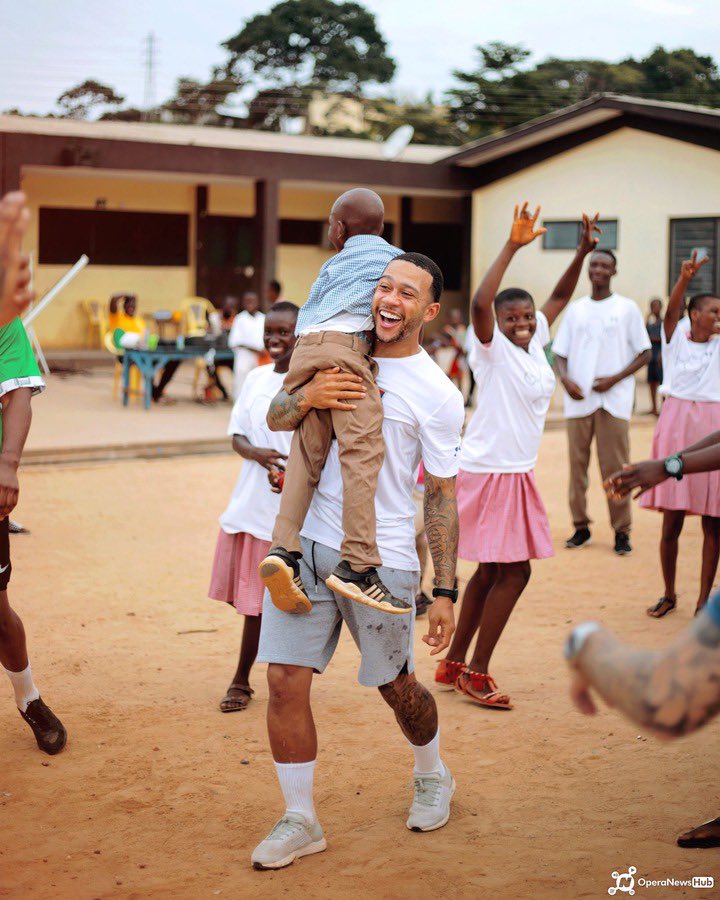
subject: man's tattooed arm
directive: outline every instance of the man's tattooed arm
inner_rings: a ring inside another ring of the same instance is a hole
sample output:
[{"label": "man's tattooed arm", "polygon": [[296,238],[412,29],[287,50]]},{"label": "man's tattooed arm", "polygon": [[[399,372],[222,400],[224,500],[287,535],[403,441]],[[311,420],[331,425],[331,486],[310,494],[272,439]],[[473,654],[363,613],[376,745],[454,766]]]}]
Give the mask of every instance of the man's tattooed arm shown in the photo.
[{"label": "man's tattooed arm", "polygon": [[302,387],[291,395],[281,389],[272,401],[267,416],[267,422],[271,431],[292,431],[296,429],[311,407],[305,395],[305,391]]},{"label": "man's tattooed arm", "polygon": [[456,572],[459,528],[455,489],[456,478],[439,478],[426,471],[425,476],[424,509],[424,519],[426,534],[435,572],[434,583],[436,587],[453,588]]},{"label": "man's tattooed arm", "polygon": [[637,651],[623,645],[608,631],[603,629],[591,635],[583,647],[576,664],[580,674],[611,706],[615,706],[633,721],[665,737],[677,737],[694,732],[703,726],[720,711],[720,629],[706,611],[702,612],[671,646],[659,652]]}]

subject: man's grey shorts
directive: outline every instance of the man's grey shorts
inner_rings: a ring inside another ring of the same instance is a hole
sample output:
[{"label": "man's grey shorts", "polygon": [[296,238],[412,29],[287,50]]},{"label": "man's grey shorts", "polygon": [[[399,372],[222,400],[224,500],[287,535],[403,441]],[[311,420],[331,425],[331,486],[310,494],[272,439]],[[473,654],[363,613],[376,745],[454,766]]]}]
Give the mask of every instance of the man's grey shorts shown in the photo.
[{"label": "man's grey shorts", "polygon": [[327,588],[325,581],[341,559],[340,552],[302,537],[303,558],[300,564],[302,581],[312,603],[312,612],[303,615],[289,614],[277,609],[272,603],[267,590],[264,597],[258,661],[309,667],[322,674],[334,654],[344,620],[361,654],[358,680],[364,686],[375,687],[392,682],[406,665],[409,673],[414,670],[413,647],[415,613],[414,602],[419,582],[419,572],[382,567],[378,570],[381,580],[394,595],[412,604],[414,609],[408,614],[388,614],[335,594]]}]

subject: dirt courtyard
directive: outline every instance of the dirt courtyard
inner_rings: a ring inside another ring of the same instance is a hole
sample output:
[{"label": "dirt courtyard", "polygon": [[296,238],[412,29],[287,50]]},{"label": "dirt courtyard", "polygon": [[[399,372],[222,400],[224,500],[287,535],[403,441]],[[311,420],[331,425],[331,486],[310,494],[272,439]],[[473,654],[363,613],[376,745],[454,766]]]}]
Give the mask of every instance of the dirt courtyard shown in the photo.
[{"label": "dirt courtyard", "polygon": [[[315,800],[329,849],[279,872],[255,872],[249,866],[249,853],[283,811],[264,729],[266,686],[263,665],[254,670],[255,698],[246,712],[222,715],[216,707],[234,671],[242,621],[231,609],[205,598],[218,520],[239,468],[233,456],[121,462],[90,466],[23,470],[19,518],[33,534],[12,539],[14,574],[9,593],[27,628],[34,674],[42,693],[69,728],[69,746],[59,757],[45,757],[15,710],[7,682],[0,708],[0,895],[14,898],[267,897],[419,898],[457,897],[607,897],[613,871],[654,879],[720,876],[720,851],[681,851],[674,843],[678,831],[720,814],[720,793],[707,761],[718,758],[718,723],[679,743],[658,743],[604,708],[593,721],[581,717],[569,704],[562,642],[573,623],[597,617],[637,645],[660,648],[690,621],[696,598],[700,552],[699,522],[690,521],[683,536],[679,569],[680,609],[660,622],[648,619],[643,610],[661,594],[657,549],[660,515],[635,509],[634,555],[616,559],[595,467],[590,503],[596,521],[594,546],[573,554],[560,548],[567,535],[565,432],[552,430],[544,437],[537,477],[550,515],[557,557],[539,563],[494,658],[493,675],[517,704],[512,712],[482,709],[433,685],[434,664],[420,638],[426,622],[418,620],[416,635],[417,672],[439,702],[443,753],[458,782],[449,825],[433,834],[410,833],[403,824],[411,797],[411,753],[379,695],[356,684],[357,652],[346,634],[328,672],[314,680],[314,709],[321,738]],[[633,457],[646,456],[653,432],[645,424],[633,428]],[[635,891],[646,896],[711,896],[691,889],[649,888]],[[463,582],[473,569],[461,566]]]}]

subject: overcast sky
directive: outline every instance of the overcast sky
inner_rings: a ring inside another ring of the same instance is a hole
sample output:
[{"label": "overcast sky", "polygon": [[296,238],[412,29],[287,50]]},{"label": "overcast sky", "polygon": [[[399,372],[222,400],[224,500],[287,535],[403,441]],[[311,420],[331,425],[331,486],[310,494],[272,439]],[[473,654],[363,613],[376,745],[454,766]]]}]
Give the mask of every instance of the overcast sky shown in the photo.
[{"label": "overcast sky", "polygon": [[[204,80],[212,67],[226,58],[218,44],[239,31],[248,17],[271,8],[269,0],[171,0],[127,0],[116,5],[107,0],[31,0],[25,3],[0,0],[0,32],[3,38],[0,59],[0,111],[13,107],[40,113],[51,111],[59,94],[89,77],[113,86],[133,106],[143,105],[145,77],[144,39],[151,30],[157,38],[155,100],[160,103],[172,95],[176,78],[182,74]],[[720,59],[720,4],[711,0],[606,0],[602,3],[575,3],[559,0],[364,0],[364,5],[374,11],[398,66],[394,88],[420,97],[432,89],[438,98],[451,81],[452,68],[473,68],[475,45],[493,40],[526,45],[537,62],[549,55],[617,60],[629,55],[642,56],[659,43],[669,48],[685,46]]]}]

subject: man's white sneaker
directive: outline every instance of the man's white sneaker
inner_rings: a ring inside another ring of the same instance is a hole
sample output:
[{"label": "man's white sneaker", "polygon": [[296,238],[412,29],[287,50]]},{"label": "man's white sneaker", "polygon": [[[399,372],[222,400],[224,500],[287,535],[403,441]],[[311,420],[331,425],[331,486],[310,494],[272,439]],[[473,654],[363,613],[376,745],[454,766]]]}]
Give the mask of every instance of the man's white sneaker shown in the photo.
[{"label": "man's white sneaker", "polygon": [[290,865],[294,860],[303,856],[325,851],[327,845],[319,822],[309,823],[300,813],[286,812],[284,816],[277,822],[266,839],[259,844],[252,853],[251,860],[254,868],[260,870],[281,868]]},{"label": "man's white sneaker", "polygon": [[436,774],[418,776],[414,776],[414,798],[406,825],[410,830],[423,832],[435,830],[445,825],[449,819],[450,811],[450,802],[456,788],[455,781],[449,769],[445,765],[445,774],[441,776]]}]

